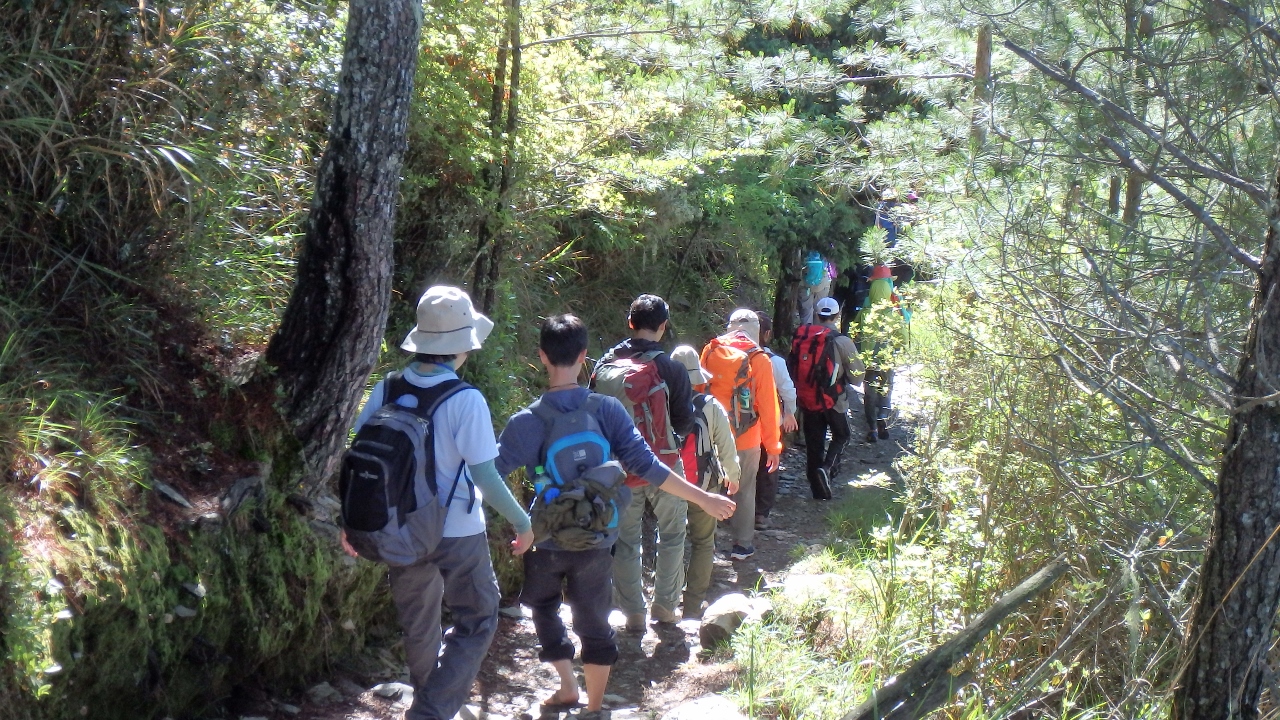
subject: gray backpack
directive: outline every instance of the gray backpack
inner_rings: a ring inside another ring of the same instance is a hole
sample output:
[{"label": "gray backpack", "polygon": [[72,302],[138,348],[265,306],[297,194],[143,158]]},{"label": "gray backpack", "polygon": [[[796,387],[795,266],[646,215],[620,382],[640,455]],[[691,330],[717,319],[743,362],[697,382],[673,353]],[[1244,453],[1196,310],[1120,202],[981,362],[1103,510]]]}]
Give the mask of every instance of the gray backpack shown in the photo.
[{"label": "gray backpack", "polygon": [[[389,399],[358,431],[342,462],[339,480],[341,519],[348,541],[361,557],[394,566],[411,565],[433,552],[441,541],[447,511],[462,479],[465,463],[459,468],[447,498],[442,498],[436,479],[433,414],[444,401],[471,386],[456,378],[425,389],[411,385],[397,372],[387,377],[385,398]],[[408,394],[417,399],[417,407],[411,408],[395,402]],[[469,480],[471,503],[475,502],[474,487]]]}]

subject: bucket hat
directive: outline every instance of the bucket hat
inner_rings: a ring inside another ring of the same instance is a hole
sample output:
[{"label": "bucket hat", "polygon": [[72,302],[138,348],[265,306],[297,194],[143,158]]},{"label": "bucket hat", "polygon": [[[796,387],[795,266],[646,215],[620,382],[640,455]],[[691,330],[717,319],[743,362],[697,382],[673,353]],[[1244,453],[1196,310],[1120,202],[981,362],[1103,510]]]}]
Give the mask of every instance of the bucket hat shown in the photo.
[{"label": "bucket hat", "polygon": [[726,327],[728,332],[740,331],[746,334],[754,342],[758,345],[760,341],[760,327],[759,318],[756,312],[749,309],[735,309],[731,315]]},{"label": "bucket hat", "polygon": [[416,309],[417,324],[401,344],[401,348],[410,352],[437,355],[448,355],[479,350],[494,327],[493,321],[476,311],[467,293],[458,288],[450,286],[432,286],[421,296]]},{"label": "bucket hat", "polygon": [[710,381],[713,376],[701,366],[698,351],[693,347],[686,345],[681,345],[673,349],[670,354],[671,359],[683,365],[688,372],[691,384],[695,386],[704,384]]},{"label": "bucket hat", "polygon": [[816,314],[823,317],[828,317],[839,314],[840,310],[839,303],[833,298],[827,297],[818,301],[815,307]]}]

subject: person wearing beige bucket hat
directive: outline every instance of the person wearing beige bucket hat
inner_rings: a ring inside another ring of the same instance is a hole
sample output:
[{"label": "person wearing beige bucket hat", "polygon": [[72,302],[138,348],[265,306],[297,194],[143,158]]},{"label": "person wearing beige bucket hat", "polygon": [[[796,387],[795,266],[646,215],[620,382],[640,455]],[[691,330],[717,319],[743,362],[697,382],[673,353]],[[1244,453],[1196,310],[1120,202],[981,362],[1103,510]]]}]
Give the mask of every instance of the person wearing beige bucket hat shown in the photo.
[{"label": "person wearing beige bucket hat", "polygon": [[[435,481],[441,503],[446,506],[442,538],[434,551],[412,565],[390,567],[390,585],[404,635],[404,646],[415,691],[413,704],[405,715],[408,720],[450,720],[469,698],[470,690],[496,630],[500,595],[491,559],[481,501],[490,505],[512,524],[517,536],[512,551],[521,555],[533,544],[532,521],[496,470],[495,461],[499,454],[488,404],[480,392],[458,379],[457,370],[474,350],[479,350],[493,328],[493,322],[475,309],[467,293],[455,287],[434,285],[421,296],[416,309],[416,324],[400,347],[416,356],[408,366],[383,378],[374,388],[354,424],[357,431],[382,407],[392,403],[408,409],[436,406],[432,416]],[[447,604],[453,625],[442,635],[441,604]],[[344,548],[351,551],[343,534]]]},{"label": "person wearing beige bucket hat", "polygon": [[[737,492],[741,473],[733,431],[727,411],[719,401],[704,391],[712,375],[701,366],[698,351],[691,346],[683,345],[671,350],[670,357],[687,369],[694,393],[695,429],[686,437],[682,451],[683,470],[687,481],[710,492],[718,492],[722,488],[733,494]],[[683,600],[683,617],[688,618],[701,618],[714,562],[716,519],[691,503],[687,515],[687,536],[690,545]]]},{"label": "person wearing beige bucket hat", "polygon": [[476,311],[467,293],[453,286],[433,286],[426,291],[419,301],[416,311],[417,324],[400,345],[403,350],[419,354],[436,355],[450,355],[470,352],[479,349],[494,327],[493,322],[486,316]]}]

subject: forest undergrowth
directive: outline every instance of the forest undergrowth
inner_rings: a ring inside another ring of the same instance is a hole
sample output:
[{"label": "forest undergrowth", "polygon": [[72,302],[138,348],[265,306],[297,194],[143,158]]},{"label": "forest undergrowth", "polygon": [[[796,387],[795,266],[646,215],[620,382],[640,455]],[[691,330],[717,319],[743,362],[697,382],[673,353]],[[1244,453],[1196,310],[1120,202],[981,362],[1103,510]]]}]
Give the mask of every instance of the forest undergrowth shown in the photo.
[{"label": "forest undergrowth", "polygon": [[[1254,206],[1274,134],[1264,52],[1215,78],[1156,74],[1223,66],[1235,47],[1215,15],[1148,28],[1187,36],[1148,50],[1189,54],[1128,74],[1076,47],[1083,27],[1101,48],[1148,46],[1122,3],[1024,4],[977,14],[944,2],[707,3],[662,14],[644,6],[447,0],[426,13],[399,205],[392,310],[375,376],[399,365],[417,294],[434,281],[486,288],[496,331],[465,368],[500,422],[540,392],[536,329],[544,314],[571,311],[587,319],[593,358],[626,335],[626,306],[639,292],[658,292],[672,303],[671,341],[701,345],[738,305],[792,313],[803,251],[819,250],[847,268],[884,239],[868,228],[882,190],[914,188],[922,195],[897,249],[932,280],[903,293],[914,316],[908,362],[921,367],[916,439],[890,474],[860,480],[896,493],[891,513],[852,504],[833,509],[829,550],[798,561],[794,572],[826,579],[801,601],[779,592],[775,614],[735,638],[736,699],[755,718],[834,718],[985,609],[1002,592],[1055,556],[1066,555],[1071,574],[983,642],[959,668],[977,676],[942,713],[948,718],[1153,718],[1165,715],[1212,518],[1211,465],[1221,455],[1227,388],[1245,332],[1252,282],[1195,218],[1211,216],[1252,252],[1266,225]],[[0,1],[0,255],[0,607],[0,718],[219,717],[246,686],[301,687],[374,638],[395,635],[380,573],[337,552],[332,499],[306,493],[261,355],[288,299],[341,57],[345,2],[238,0],[25,3]],[[1191,216],[1175,195],[1097,154],[1098,113],[1002,50],[983,84],[973,47],[994,17],[1005,39],[1079,59],[1079,77],[1146,104],[1157,96],[1208,160],[1235,164],[1187,190],[1206,212]],[[511,12],[526,35],[522,85],[502,87],[497,49]],[[504,591],[515,589],[521,571],[494,527],[494,557]]]}]

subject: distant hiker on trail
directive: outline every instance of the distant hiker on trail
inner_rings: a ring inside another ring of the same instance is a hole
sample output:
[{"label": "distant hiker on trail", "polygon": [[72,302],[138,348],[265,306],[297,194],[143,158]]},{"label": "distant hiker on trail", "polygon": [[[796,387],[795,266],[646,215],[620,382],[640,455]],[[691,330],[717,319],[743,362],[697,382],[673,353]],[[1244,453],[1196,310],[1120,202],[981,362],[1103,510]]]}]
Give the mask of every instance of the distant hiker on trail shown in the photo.
[{"label": "distant hiker on trail", "polygon": [[[788,366],[795,379],[799,406],[802,411],[807,460],[806,474],[815,500],[832,500],[831,481],[838,473],[842,453],[851,436],[848,417],[848,385],[864,371],[854,341],[838,331],[840,307],[834,299],[828,298],[819,303],[817,310],[818,324],[805,325],[796,330],[788,358]],[[831,433],[831,443],[827,447],[826,438],[828,428]]]},{"label": "distant hiker on trail", "polygon": [[[711,376],[700,364],[698,353],[692,346],[682,345],[672,351],[671,358],[687,368],[690,381],[694,388],[695,428],[686,438],[682,448],[682,460],[686,480],[710,493],[718,493],[723,486],[731,496],[738,491],[740,472],[735,440],[727,412],[718,400],[705,392],[705,386]],[[710,584],[714,557],[714,539],[717,521],[696,505],[688,507],[688,536],[690,547],[684,594],[683,614],[684,618],[702,618],[703,604]]]},{"label": "distant hiker on trail", "polygon": [[[668,304],[659,296],[644,294],[632,302],[628,317],[633,335],[605,353],[590,376],[592,390],[620,399],[652,451],[663,463],[681,473],[679,439],[693,430],[694,416],[691,387],[686,369],[667,355],[659,343],[666,330],[670,314]],[[650,615],[655,622],[674,623],[680,619],[675,612],[684,582],[684,552],[688,506],[681,498],[662,492],[635,474],[626,480],[635,497],[623,515],[615,555],[615,592],[618,606],[626,615],[628,633],[644,633],[646,626],[646,606],[642,582],[642,527],[646,504],[652,507],[658,522],[658,539],[653,604]]]},{"label": "distant hiker on trail", "polygon": [[586,711],[575,716],[584,720],[603,719],[602,703],[611,667],[618,658],[616,636],[608,620],[613,604],[613,548],[631,493],[621,480],[629,472],[649,485],[702,509],[712,520],[730,517],[735,507],[731,500],[696,488],[657,458],[633,423],[630,414],[617,399],[594,393],[576,383],[586,356],[588,337],[586,325],[572,314],[547,317],[540,329],[539,358],[548,373],[548,390],[533,404],[512,417],[500,435],[497,471],[504,476],[523,466],[535,483],[534,524],[539,536],[534,549],[525,556],[525,581],[520,600],[530,608],[540,647],[539,658],[553,665],[562,683],[556,693],[542,703],[543,712],[564,712],[581,706],[579,689],[571,664],[576,652],[558,612],[563,599],[572,608],[573,628],[580,641],[587,696]]},{"label": "distant hiker on trail", "polygon": [[[796,390],[788,371],[785,359],[772,351],[768,345],[772,338],[772,320],[767,314],[758,312],[748,315],[748,311],[735,311],[728,325],[728,330],[735,331],[739,330],[751,337],[769,358],[772,365],[773,376],[780,404],[779,424],[780,433],[784,435],[797,430],[796,410]],[[756,530],[768,529],[768,517],[776,501],[779,469],[776,465],[771,469],[767,466],[767,451],[763,451],[756,475],[756,501],[754,523]]]},{"label": "distant hiker on trail", "polygon": [[866,370],[864,378],[864,414],[868,425],[867,442],[889,439],[888,420],[891,414],[891,401],[893,378],[898,354],[905,346],[905,335],[908,319],[894,290],[892,271],[888,266],[880,265],[873,269],[866,305],[858,316],[859,335],[858,343]]},{"label": "distant hiker on trail", "polygon": [[[417,325],[400,347],[415,354],[414,363],[378,382],[355,423],[356,436],[344,461],[340,478],[344,547],[348,552],[390,564],[390,586],[404,636],[404,645],[415,693],[408,720],[451,720],[465,703],[497,627],[499,591],[491,561],[481,500],[488,503],[512,524],[517,534],[512,551],[522,555],[533,543],[532,522],[494,467],[498,451],[488,405],[479,391],[459,379],[456,372],[472,351],[479,350],[494,324],[474,309],[466,293],[454,287],[436,286],[428,289],[417,304]],[[452,626],[443,638],[444,650],[441,654],[441,602],[449,608]]]},{"label": "distant hiker on trail", "polygon": [[[731,560],[744,560],[754,555],[755,484],[757,475],[751,469],[759,467],[762,449],[770,472],[777,468],[782,448],[780,432],[778,396],[771,362],[752,337],[739,330],[733,330],[710,341],[701,353],[701,365],[712,375],[708,390],[727,410],[735,437],[739,462],[742,472],[739,489],[734,498],[738,505],[730,524],[734,542],[730,555]],[[733,311],[731,318],[756,317],[752,310],[741,309]]]},{"label": "distant hiker on trail", "polygon": [[886,233],[885,246],[891,248],[896,247],[899,227],[899,221],[896,211],[899,205],[897,190],[890,188],[883,191],[880,201],[877,205],[875,215],[875,225],[885,229]]},{"label": "distant hiker on trail", "polygon": [[814,308],[817,302],[831,294],[833,280],[835,276],[833,265],[818,251],[811,251],[806,255],[804,267],[804,286],[801,290],[799,311],[801,324],[808,324],[812,322]]}]

